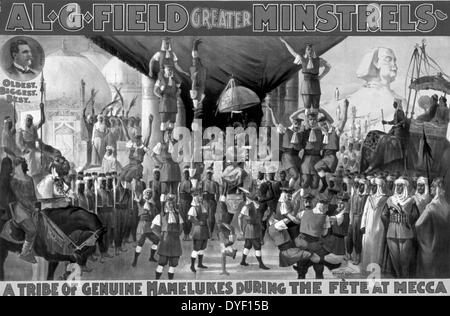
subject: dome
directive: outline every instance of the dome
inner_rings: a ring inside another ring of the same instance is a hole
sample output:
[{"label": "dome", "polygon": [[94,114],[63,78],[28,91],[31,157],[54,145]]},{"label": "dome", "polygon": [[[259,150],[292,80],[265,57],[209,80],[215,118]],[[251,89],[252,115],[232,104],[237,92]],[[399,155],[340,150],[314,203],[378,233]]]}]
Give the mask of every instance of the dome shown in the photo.
[{"label": "dome", "polygon": [[141,84],[141,73],[139,72],[116,57],[112,57],[109,61],[103,68],[102,72],[107,81],[111,86],[115,86],[124,88],[131,87],[136,88],[140,88]]},{"label": "dome", "polygon": [[111,93],[108,84],[99,69],[87,58],[77,53],[66,50],[64,46],[61,49],[47,56],[44,71],[44,76],[46,84],[46,101],[57,101],[63,99],[67,100],[66,104],[79,104],[80,98],[81,79],[85,82],[85,95],[86,101],[88,100],[92,89],[97,91],[95,102],[97,110],[101,109],[102,105],[109,103],[111,99]]},{"label": "dome", "polygon": [[89,42],[89,46],[87,51],[80,53],[80,54],[88,59],[101,71],[111,58],[110,56],[97,50],[91,42]]}]

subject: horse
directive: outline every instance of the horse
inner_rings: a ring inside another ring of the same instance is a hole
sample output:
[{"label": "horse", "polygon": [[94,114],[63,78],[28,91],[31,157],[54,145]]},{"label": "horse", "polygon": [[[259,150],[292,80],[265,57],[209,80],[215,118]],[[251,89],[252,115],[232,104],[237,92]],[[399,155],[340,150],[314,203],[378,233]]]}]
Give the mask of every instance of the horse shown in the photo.
[{"label": "horse", "polygon": [[[97,215],[79,207],[68,206],[63,208],[48,208],[41,211],[43,214],[38,215],[37,228],[37,235],[33,246],[36,255],[43,258],[49,262],[47,280],[53,280],[55,272],[60,261],[74,263],[82,266],[86,265],[88,257],[95,252],[96,243],[103,248],[103,236],[105,229]],[[65,235],[74,237],[73,242],[79,246],[92,236],[95,240],[94,245],[88,245],[76,250],[70,255],[64,255],[51,252],[46,242],[45,230],[43,226],[43,215],[47,216]],[[0,281],[4,280],[5,276],[4,269],[4,264],[9,252],[20,252],[22,248],[22,244],[12,242],[0,237]],[[0,213],[0,232],[7,221]],[[24,234],[16,230],[16,234]]]}]

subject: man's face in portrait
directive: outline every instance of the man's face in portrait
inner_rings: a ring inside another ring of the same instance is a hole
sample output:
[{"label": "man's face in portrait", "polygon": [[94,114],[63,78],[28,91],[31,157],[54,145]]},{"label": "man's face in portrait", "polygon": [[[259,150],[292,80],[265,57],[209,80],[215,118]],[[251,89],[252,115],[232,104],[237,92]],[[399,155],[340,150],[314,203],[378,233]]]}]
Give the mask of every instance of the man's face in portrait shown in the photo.
[{"label": "man's face in portrait", "polygon": [[13,59],[15,63],[25,68],[30,67],[32,63],[33,59],[33,58],[30,46],[26,44],[21,44],[19,45],[18,46],[18,52],[13,53]]}]

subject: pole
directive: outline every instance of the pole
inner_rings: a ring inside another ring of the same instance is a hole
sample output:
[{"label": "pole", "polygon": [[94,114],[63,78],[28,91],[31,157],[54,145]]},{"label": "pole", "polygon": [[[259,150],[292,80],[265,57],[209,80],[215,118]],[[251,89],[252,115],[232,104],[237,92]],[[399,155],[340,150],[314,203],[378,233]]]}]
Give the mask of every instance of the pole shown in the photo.
[{"label": "pole", "polygon": [[[412,70],[413,68],[411,75],[410,85],[413,83],[414,79],[414,70],[416,66],[416,57],[418,53],[418,49],[416,46],[411,57],[410,66],[412,62]],[[407,118],[409,107],[411,96],[411,88],[409,88],[409,91],[407,103],[406,113],[405,114]]]},{"label": "pole", "polygon": [[[41,81],[40,91],[41,95],[41,99],[40,103],[43,104],[44,104],[45,99],[44,94],[45,96],[45,85],[44,74],[42,70]],[[40,155],[41,169],[43,166],[43,158],[42,160],[43,152],[42,144],[43,140],[43,129],[41,125],[40,130]],[[45,110],[43,106],[42,110],[45,114]],[[42,121],[42,116],[41,119]]]},{"label": "pole", "polygon": [[[414,111],[417,95],[417,90],[415,90],[414,99],[412,106],[411,115],[411,119],[412,119],[414,115]],[[420,73],[422,61],[422,58],[419,57],[419,62],[417,68],[417,78],[421,77],[420,76]],[[424,55],[425,53],[425,45],[423,42],[422,47],[422,51]],[[424,57],[426,57],[425,55]]]},{"label": "pole", "polygon": [[[384,112],[382,108],[381,111],[382,121],[384,121]],[[385,124],[383,124],[383,132],[385,132]]]}]

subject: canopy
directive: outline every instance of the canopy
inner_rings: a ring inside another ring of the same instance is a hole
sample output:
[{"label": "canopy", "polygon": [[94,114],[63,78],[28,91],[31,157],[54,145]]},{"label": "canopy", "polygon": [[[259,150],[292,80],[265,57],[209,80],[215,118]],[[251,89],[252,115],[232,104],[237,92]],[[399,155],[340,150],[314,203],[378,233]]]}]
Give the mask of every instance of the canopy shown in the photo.
[{"label": "canopy", "polygon": [[[204,106],[204,126],[215,125],[222,128],[226,122],[227,114],[216,113],[217,101],[232,76],[236,80],[236,86],[242,86],[250,89],[262,100],[266,94],[284,82],[297,73],[301,66],[293,63],[294,59],[277,36],[226,36],[220,37],[202,37],[202,42],[199,47],[199,56],[207,70],[207,79]],[[148,75],[149,71],[149,61],[154,54],[160,50],[162,37],[152,36],[91,36],[90,38],[93,42],[130,65],[142,73]],[[342,41],[346,37],[326,36],[297,36],[284,38],[298,53],[303,53],[306,43],[312,43],[319,56]],[[187,72],[192,62],[191,49],[195,37],[176,37],[172,37],[172,49],[178,57],[178,64]],[[183,78],[181,98],[186,106],[187,122],[191,121],[193,116],[192,105],[189,95],[190,85],[190,79],[182,74]],[[261,108],[257,107],[259,111],[250,114],[260,120],[262,116]],[[248,110],[254,111],[254,108]]]},{"label": "canopy", "polygon": [[439,75],[430,76],[426,76],[420,77],[416,79],[411,83],[410,88],[416,90],[416,91],[421,90],[430,90],[428,89],[434,90],[441,91],[447,94],[450,94],[450,82],[443,77],[444,76],[437,74]]},{"label": "canopy", "polygon": [[235,111],[240,111],[260,104],[260,101],[257,95],[251,90],[245,87],[241,86],[235,86],[234,79],[230,79],[228,84],[219,98],[218,103],[218,111],[221,113],[229,113]]}]

